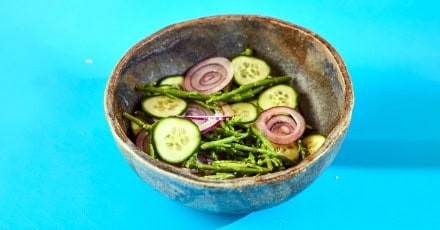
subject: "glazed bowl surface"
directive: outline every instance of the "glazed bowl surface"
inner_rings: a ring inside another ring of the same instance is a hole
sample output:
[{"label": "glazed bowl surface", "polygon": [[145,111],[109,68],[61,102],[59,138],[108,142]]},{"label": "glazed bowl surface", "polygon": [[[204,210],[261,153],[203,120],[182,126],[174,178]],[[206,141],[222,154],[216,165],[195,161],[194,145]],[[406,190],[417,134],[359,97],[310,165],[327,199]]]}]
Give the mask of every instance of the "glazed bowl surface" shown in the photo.
[{"label": "glazed bowl surface", "polygon": [[[324,39],[310,30],[294,24],[274,18],[254,15],[220,15],[186,21],[168,26],[147,37],[133,46],[119,61],[112,72],[105,89],[104,102],[105,115],[116,143],[122,154],[134,171],[148,184],[168,197],[178,201],[187,206],[206,211],[225,213],[246,213],[274,206],[290,199],[311,184],[331,163],[340,149],[348,129],[354,104],[354,95],[351,81],[343,60],[334,48]],[[187,170],[152,158],[137,148],[131,139],[129,122],[122,117],[122,113],[135,111],[143,97],[143,93],[136,90],[134,86],[157,80],[164,76],[184,73],[194,64],[209,57],[220,56],[232,58],[247,48],[253,49],[256,56],[266,60],[272,68],[272,76],[292,76],[292,86],[298,91],[300,108],[307,122],[317,131],[327,136],[326,141],[317,152],[294,166],[282,171],[258,176],[223,180],[206,179],[192,174]]]}]

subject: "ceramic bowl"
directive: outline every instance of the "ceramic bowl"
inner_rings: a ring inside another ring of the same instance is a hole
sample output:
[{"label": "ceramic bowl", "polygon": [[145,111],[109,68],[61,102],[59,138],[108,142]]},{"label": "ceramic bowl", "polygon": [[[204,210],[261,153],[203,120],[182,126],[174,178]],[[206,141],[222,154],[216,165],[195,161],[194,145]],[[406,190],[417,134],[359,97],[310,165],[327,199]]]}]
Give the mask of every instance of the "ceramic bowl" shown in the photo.
[{"label": "ceramic bowl", "polygon": [[[311,184],[331,163],[337,154],[343,141],[350,123],[354,100],[352,84],[344,62],[338,53],[326,40],[309,30],[291,23],[274,18],[252,15],[221,15],[191,20],[171,25],[147,37],[132,47],[115,66],[106,86],[104,104],[106,117],[116,143],[126,160],[136,173],[148,184],[168,197],[194,208],[213,212],[228,213],[246,213],[274,206],[290,199]],[[267,61],[272,68],[272,76],[288,75],[293,77],[293,85],[299,93],[300,108],[308,123],[317,131],[327,136],[327,140],[318,151],[295,166],[279,172],[259,176],[224,180],[213,180],[201,178],[183,169],[154,159],[137,148],[130,138],[129,122],[121,116],[124,111],[133,112],[138,106],[144,94],[135,90],[135,86],[157,80],[163,76],[184,73],[189,67],[202,60],[214,56],[222,56],[230,58],[242,52],[246,48],[252,48],[257,56]]]}]

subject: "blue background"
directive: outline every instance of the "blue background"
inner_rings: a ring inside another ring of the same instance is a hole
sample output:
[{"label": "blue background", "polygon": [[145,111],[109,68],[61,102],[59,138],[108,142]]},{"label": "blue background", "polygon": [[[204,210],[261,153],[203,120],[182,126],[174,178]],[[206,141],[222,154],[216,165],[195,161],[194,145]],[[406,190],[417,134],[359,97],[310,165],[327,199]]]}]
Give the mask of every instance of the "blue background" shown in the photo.
[{"label": "blue background", "polygon": [[[0,229],[99,229],[122,228],[151,229],[155,228],[228,229],[270,229],[274,228],[309,229],[440,229],[440,136],[439,132],[440,68],[440,3],[432,1],[356,1],[254,1],[242,0],[165,2],[140,0],[90,1],[83,0],[67,1],[44,0],[38,1],[0,1],[0,102],[2,110],[0,117]],[[307,189],[293,199],[276,207],[244,215],[223,215],[201,212],[183,206],[166,198],[141,181],[125,162],[113,141],[103,113],[103,92],[109,75],[113,67],[126,51],[139,40],[170,24],[198,17],[232,13],[257,14],[276,17],[311,29],[325,38],[338,50],[346,62],[354,83],[356,102],[351,127],[340,153],[330,167]]]}]

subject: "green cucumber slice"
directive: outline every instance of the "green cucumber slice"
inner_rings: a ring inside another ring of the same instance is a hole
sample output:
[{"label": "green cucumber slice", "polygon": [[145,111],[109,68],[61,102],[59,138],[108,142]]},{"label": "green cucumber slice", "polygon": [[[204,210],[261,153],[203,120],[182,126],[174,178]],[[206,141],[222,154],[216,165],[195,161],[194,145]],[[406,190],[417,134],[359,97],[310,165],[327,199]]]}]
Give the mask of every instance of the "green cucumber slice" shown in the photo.
[{"label": "green cucumber slice", "polygon": [[294,163],[298,161],[300,158],[300,149],[297,142],[296,141],[292,143],[287,145],[282,145],[272,144],[276,153],[283,159],[290,163]]},{"label": "green cucumber slice", "polygon": [[142,101],[141,105],[143,110],[147,113],[154,117],[161,118],[170,116],[174,116],[182,114],[187,108],[187,102],[179,98],[164,96],[163,94],[158,96],[148,97]]},{"label": "green cucumber slice", "polygon": [[183,88],[184,76],[180,75],[171,75],[173,76],[169,76],[162,78],[159,82],[159,86],[173,86],[177,88],[182,89]]},{"label": "green cucumber slice", "polygon": [[295,109],[297,107],[298,103],[297,99],[298,95],[294,88],[289,85],[284,84],[281,84],[270,87],[261,93],[258,99],[258,104],[260,108],[264,110],[277,106],[286,106],[291,107]]},{"label": "green cucumber slice", "polygon": [[234,111],[234,115],[240,123],[248,123],[252,122],[256,120],[258,116],[258,112],[257,108],[254,104],[246,102],[238,102],[240,103],[235,103],[230,105],[231,109]]},{"label": "green cucumber slice", "polygon": [[243,85],[255,82],[264,79],[269,76],[271,68],[264,60],[255,57],[249,56],[239,56],[232,59],[233,68],[234,72],[234,80],[238,85]]},{"label": "green cucumber slice", "polygon": [[176,117],[167,117],[169,118],[164,118],[158,121],[154,127],[152,133],[153,144],[158,155],[166,162],[176,164],[182,162],[192,155],[200,146],[201,135],[198,126],[192,121],[187,119]]},{"label": "green cucumber slice", "polygon": [[142,129],[142,127],[138,125],[138,124],[133,121],[130,121],[130,127],[133,134],[135,137]]},{"label": "green cucumber slice", "polygon": [[326,139],[327,138],[323,135],[319,134],[311,134],[303,138],[302,142],[303,144],[306,148],[309,154],[313,154],[322,146]]}]

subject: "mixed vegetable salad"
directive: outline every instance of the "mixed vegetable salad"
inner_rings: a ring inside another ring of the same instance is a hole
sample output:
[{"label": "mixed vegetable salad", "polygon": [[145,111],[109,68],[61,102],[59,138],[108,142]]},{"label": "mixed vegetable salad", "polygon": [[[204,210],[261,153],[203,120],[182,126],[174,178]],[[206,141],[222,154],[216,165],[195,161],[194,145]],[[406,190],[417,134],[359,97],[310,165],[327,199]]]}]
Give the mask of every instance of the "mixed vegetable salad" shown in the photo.
[{"label": "mixed vegetable salad", "polygon": [[294,165],[317,150],[327,140],[324,135],[315,133],[305,135],[305,130],[310,128],[299,111],[297,91],[290,84],[292,79],[288,76],[275,77],[271,76],[271,67],[263,60],[254,56],[252,50],[246,48],[244,52],[230,60],[224,57],[212,57],[195,64],[183,75],[166,76],[157,82],[150,82],[144,85],[138,85],[136,89],[144,92],[145,96],[141,103],[141,108],[132,114],[124,112],[123,116],[129,120],[136,145],[152,157],[168,163],[190,169],[193,173],[207,178],[222,179],[259,175],[282,170]]}]

